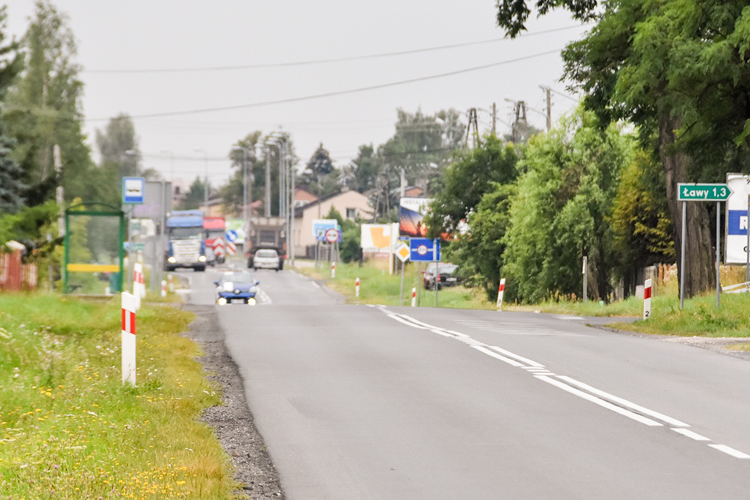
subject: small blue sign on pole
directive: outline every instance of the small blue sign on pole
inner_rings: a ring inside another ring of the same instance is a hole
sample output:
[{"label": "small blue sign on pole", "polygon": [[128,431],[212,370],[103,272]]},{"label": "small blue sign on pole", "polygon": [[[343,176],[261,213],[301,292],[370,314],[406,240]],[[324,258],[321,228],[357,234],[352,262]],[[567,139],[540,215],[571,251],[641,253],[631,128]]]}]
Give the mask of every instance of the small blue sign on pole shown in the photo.
[{"label": "small blue sign on pole", "polygon": [[226,239],[230,242],[234,242],[238,239],[238,235],[236,231],[234,230],[227,230],[225,234]]},{"label": "small blue sign on pole", "polygon": [[123,204],[144,204],[145,178],[135,177],[123,177],[123,184],[122,192],[123,200]]},{"label": "small blue sign on pole", "polygon": [[439,240],[434,240],[426,238],[412,238],[410,241],[410,260],[413,262],[429,262],[440,261],[441,244]]}]

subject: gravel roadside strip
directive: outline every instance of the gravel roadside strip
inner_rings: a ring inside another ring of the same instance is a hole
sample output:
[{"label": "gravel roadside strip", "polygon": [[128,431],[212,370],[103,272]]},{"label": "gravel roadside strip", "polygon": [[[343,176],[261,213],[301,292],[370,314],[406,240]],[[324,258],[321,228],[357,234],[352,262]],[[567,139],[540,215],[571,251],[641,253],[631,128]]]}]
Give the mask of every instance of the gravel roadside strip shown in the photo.
[{"label": "gravel roadside strip", "polygon": [[222,392],[224,406],[217,406],[206,409],[201,419],[213,428],[224,449],[231,458],[235,468],[235,479],[243,485],[241,492],[253,499],[275,499],[284,498],[278,473],[272,462],[262,437],[255,427],[253,417],[244,395],[243,382],[236,365],[227,351],[224,341],[224,334],[220,327],[214,306],[206,306],[183,304],[183,308],[196,314],[196,318],[185,335],[200,345],[205,353],[203,357],[198,358],[208,375],[209,379],[218,384]]}]

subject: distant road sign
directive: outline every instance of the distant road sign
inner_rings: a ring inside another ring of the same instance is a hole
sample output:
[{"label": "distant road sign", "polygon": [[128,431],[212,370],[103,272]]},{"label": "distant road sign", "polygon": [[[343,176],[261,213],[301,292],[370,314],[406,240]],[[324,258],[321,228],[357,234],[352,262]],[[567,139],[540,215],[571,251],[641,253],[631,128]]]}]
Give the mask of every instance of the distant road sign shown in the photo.
[{"label": "distant road sign", "polygon": [[[440,260],[440,244],[439,240],[434,240],[426,238],[412,238],[410,241],[410,260],[414,262],[431,262]],[[436,253],[435,251],[435,245],[437,243]]]},{"label": "distant road sign", "polygon": [[326,242],[331,243],[335,243],[340,240],[339,239],[339,231],[334,228],[330,228],[332,229],[327,229],[325,233],[325,238]]},{"label": "distant road sign", "polygon": [[144,204],[144,199],[145,182],[144,178],[132,177],[123,177],[123,204]]},{"label": "distant road sign", "polygon": [[720,201],[724,201],[728,199],[732,192],[727,184],[692,184],[678,183],[678,201],[698,201],[703,202]]},{"label": "distant road sign", "polygon": [[226,231],[226,235],[225,233],[226,239],[230,242],[234,242],[237,240],[238,236],[237,232],[234,230],[233,230]]},{"label": "distant road sign", "polygon": [[401,243],[395,252],[397,256],[402,262],[409,260],[410,254],[410,247],[405,243]]}]

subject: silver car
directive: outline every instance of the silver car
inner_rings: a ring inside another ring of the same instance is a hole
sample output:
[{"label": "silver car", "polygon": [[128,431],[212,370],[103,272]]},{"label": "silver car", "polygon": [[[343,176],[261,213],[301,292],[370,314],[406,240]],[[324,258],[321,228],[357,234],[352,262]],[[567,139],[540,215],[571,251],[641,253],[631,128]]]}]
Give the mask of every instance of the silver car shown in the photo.
[{"label": "silver car", "polygon": [[274,269],[278,272],[281,268],[281,260],[276,250],[270,249],[259,249],[255,254],[253,260],[253,268],[258,269]]}]

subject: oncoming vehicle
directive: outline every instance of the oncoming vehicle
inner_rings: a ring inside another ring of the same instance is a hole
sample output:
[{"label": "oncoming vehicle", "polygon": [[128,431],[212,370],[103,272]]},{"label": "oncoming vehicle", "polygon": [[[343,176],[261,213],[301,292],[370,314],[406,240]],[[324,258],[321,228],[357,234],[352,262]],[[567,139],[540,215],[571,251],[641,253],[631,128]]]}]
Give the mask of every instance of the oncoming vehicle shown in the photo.
[{"label": "oncoming vehicle", "polygon": [[240,303],[254,305],[257,303],[256,295],[258,291],[257,286],[260,282],[255,280],[253,276],[248,272],[228,272],[223,274],[219,280],[214,282],[216,286],[216,303],[220,305],[224,305],[232,303]]},{"label": "oncoming vehicle", "polygon": [[260,249],[256,251],[252,264],[252,267],[256,269],[275,269],[277,272],[282,269],[282,262],[276,250],[272,249]]},{"label": "oncoming vehicle", "polygon": [[425,289],[435,289],[435,275],[436,271],[439,272],[438,288],[454,286],[459,283],[456,273],[458,266],[451,263],[438,263],[440,264],[430,263],[425,270],[423,278],[423,285]]}]

